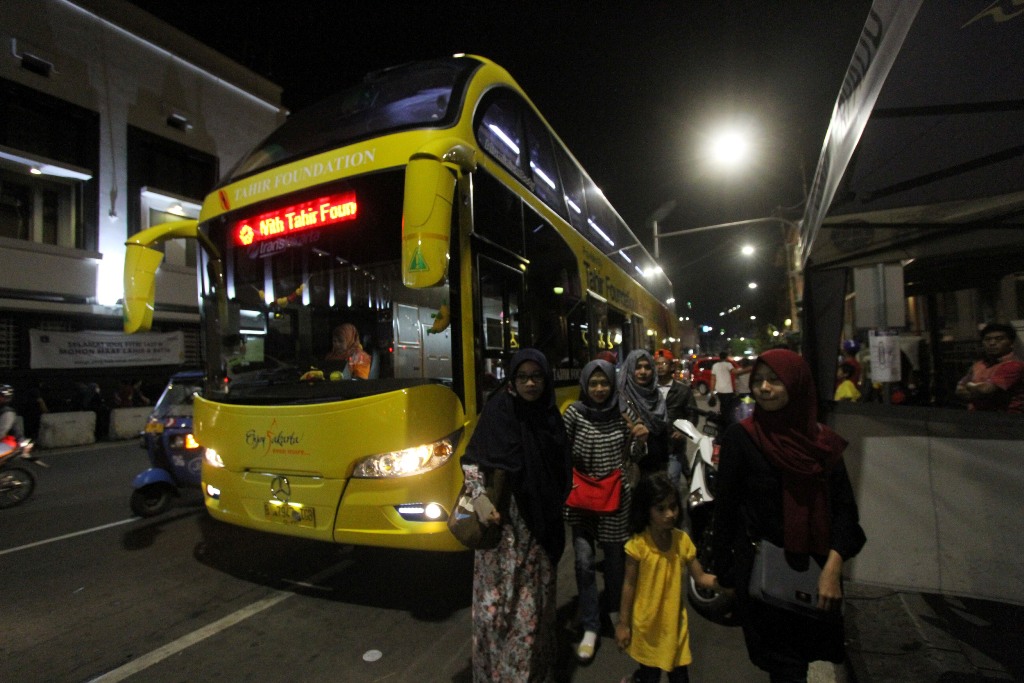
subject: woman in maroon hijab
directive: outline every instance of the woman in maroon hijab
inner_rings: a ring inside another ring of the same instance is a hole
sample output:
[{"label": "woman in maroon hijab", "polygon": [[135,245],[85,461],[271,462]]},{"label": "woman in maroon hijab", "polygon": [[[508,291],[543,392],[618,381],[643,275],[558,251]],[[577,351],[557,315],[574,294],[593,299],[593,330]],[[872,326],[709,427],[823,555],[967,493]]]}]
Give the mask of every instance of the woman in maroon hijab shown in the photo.
[{"label": "woman in maroon hijab", "polygon": [[[847,442],[828,427],[817,422],[817,398],[809,367],[800,355],[787,350],[768,350],[757,359],[749,383],[756,406],[752,416],[728,428],[722,438],[714,527],[715,550],[712,570],[723,587],[736,589],[737,608],[751,662],[770,674],[771,682],[806,681],[809,662],[819,660],[842,662],[844,655],[841,572],[843,563],[858,553],[865,543],[852,488],[842,457]],[[815,558],[822,567],[817,608],[830,613],[825,620],[783,609],[749,597],[748,586],[754,557],[753,542],[763,538],[795,555]]]}]

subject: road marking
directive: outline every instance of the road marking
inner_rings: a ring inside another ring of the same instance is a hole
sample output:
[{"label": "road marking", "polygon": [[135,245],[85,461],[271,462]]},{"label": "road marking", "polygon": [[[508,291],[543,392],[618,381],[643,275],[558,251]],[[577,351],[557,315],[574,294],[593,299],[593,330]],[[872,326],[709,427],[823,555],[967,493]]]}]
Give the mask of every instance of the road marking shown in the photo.
[{"label": "road marking", "polygon": [[[87,683],[116,683],[136,674],[157,663],[233,626],[250,617],[274,606],[297,594],[289,591],[275,591],[273,594],[161,647],[137,658],[118,668],[92,679]],[[354,560],[346,559],[331,567],[327,568],[308,578],[308,582],[313,584],[326,579],[354,564]]]},{"label": "road marking", "polygon": [[62,540],[99,531],[132,522],[138,520],[138,516],[127,519],[63,535],[0,551],[0,556],[11,553],[24,550]]}]

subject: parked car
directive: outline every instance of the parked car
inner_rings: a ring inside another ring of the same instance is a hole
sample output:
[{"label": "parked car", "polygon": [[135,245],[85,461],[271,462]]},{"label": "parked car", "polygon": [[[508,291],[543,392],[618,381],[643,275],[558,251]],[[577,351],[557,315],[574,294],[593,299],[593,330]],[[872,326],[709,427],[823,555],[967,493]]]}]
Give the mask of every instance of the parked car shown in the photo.
[{"label": "parked car", "polygon": [[[691,361],[690,378],[691,384],[701,396],[709,394],[711,383],[711,369],[714,364],[720,360],[717,356],[703,356]],[[735,368],[740,365],[730,358],[729,361]]]}]

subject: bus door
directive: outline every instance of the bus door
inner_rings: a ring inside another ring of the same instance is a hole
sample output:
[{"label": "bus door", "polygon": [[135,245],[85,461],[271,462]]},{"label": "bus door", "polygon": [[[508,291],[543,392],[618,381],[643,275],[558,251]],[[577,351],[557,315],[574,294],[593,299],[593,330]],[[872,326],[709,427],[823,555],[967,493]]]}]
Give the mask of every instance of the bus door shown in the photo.
[{"label": "bus door", "polygon": [[[432,304],[416,305],[404,303],[394,303],[393,324],[394,346],[392,359],[395,378],[410,378],[431,377],[450,382],[452,378],[451,331],[447,304]],[[443,322],[438,321],[443,317]]]},{"label": "bus door", "polygon": [[641,349],[646,349],[653,353],[654,349],[653,345],[654,339],[647,335],[647,331],[642,318],[633,314],[630,325],[633,348]]},{"label": "bus door", "polygon": [[525,330],[521,329],[520,307],[523,295],[523,274],[521,270],[484,255],[477,255],[477,270],[479,298],[474,332],[481,364],[478,387],[479,406],[483,403],[490,394],[506,376],[507,364],[513,354],[521,347],[529,344],[523,337]]}]

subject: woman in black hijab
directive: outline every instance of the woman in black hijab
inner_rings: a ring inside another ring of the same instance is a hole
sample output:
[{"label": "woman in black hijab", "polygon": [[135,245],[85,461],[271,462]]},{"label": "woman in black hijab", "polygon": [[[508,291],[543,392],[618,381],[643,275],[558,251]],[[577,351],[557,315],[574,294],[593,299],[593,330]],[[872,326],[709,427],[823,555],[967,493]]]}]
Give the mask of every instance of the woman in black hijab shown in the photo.
[{"label": "woman in black hijab", "polygon": [[[483,522],[502,524],[501,542],[495,549],[476,551],[473,590],[473,681],[553,680],[556,651],[556,571],[566,541],[561,509],[571,487],[571,469],[564,426],[555,402],[553,379],[547,359],[536,349],[522,349],[511,359],[508,385],[497,391],[484,407],[461,462],[477,514]],[[485,475],[494,470],[504,470],[510,494],[506,510],[498,511],[484,493]]]}]

